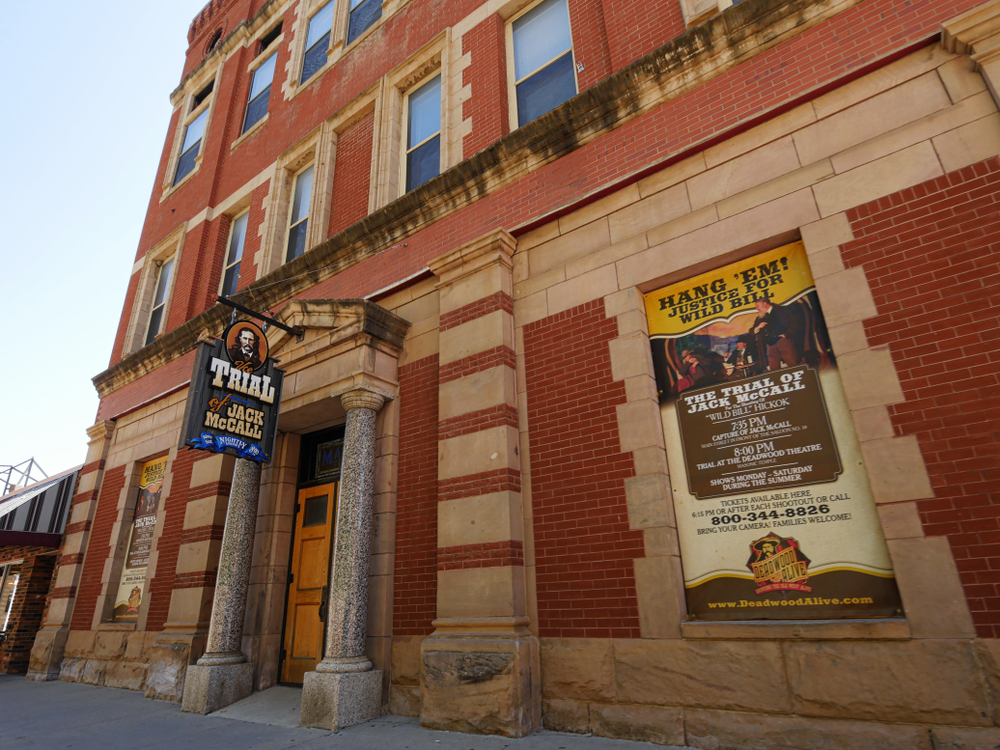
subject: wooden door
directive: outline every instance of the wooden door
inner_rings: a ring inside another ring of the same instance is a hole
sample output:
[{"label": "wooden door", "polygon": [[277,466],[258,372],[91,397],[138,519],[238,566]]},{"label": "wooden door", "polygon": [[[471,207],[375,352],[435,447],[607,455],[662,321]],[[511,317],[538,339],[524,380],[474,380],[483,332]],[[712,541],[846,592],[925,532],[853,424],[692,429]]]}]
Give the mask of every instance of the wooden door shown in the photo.
[{"label": "wooden door", "polygon": [[298,498],[286,614],[284,649],[280,681],[287,683],[302,684],[306,672],[313,671],[323,655],[324,623],[333,529],[339,482],[300,490]]}]

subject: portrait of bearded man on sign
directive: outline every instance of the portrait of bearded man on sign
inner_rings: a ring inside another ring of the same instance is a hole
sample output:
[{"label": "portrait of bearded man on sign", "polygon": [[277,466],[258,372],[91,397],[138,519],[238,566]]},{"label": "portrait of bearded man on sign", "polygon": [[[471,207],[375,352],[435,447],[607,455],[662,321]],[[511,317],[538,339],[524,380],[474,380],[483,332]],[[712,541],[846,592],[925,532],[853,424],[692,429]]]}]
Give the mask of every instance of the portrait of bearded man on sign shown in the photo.
[{"label": "portrait of bearded man on sign", "polygon": [[232,363],[239,369],[245,372],[253,372],[260,368],[267,357],[267,341],[262,331],[254,324],[245,322],[236,324],[230,328],[226,336],[227,353]]}]

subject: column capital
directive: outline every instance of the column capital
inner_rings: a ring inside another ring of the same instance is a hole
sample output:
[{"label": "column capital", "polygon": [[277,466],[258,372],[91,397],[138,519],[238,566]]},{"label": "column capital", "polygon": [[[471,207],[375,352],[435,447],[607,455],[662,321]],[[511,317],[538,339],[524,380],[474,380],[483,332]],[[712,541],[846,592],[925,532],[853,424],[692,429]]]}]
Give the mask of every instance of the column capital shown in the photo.
[{"label": "column capital", "polygon": [[87,429],[86,431],[91,443],[102,440],[110,439],[115,426],[115,421],[102,421],[96,423]]},{"label": "column capital", "polygon": [[391,400],[392,396],[385,392],[375,389],[370,386],[358,386],[340,395],[342,405],[346,412],[356,409],[370,409],[376,412],[380,410],[386,401]]},{"label": "column capital", "polygon": [[973,59],[980,67],[1000,57],[1000,0],[993,0],[973,10],[959,16],[943,24],[942,44],[948,51],[971,55]]},{"label": "column capital", "polygon": [[452,284],[462,278],[495,264],[500,264],[508,268],[512,267],[512,257],[516,249],[517,241],[510,233],[503,229],[496,229],[430,262],[428,266],[432,273],[440,278],[439,287]]}]

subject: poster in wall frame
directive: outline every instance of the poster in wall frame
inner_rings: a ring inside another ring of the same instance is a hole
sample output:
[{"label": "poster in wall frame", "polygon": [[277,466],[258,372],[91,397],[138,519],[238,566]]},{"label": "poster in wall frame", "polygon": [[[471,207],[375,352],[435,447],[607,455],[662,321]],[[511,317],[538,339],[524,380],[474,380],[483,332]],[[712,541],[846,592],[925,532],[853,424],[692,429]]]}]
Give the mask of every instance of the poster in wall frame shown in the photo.
[{"label": "poster in wall frame", "polygon": [[139,483],[127,549],[113,610],[112,621],[125,623],[137,621],[140,606],[144,596],[149,558],[152,546],[162,489],[168,458],[166,456],[144,463],[141,468]]},{"label": "poster in wall frame", "polygon": [[705,620],[796,619],[901,616],[902,608],[889,556],[804,246],[798,241],[652,291],[644,295],[678,530],[689,617]]}]

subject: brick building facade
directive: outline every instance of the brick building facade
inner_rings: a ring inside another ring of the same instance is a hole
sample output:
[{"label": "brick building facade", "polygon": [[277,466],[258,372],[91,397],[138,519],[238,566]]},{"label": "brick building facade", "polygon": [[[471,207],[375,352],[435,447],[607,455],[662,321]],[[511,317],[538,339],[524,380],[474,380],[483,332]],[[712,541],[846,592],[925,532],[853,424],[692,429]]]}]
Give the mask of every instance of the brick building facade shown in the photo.
[{"label": "brick building facade", "polygon": [[[73,507],[46,622],[32,650],[30,676],[144,690],[148,697],[181,701],[187,668],[205,652],[234,459],[177,447],[196,343],[224,331],[231,312],[214,301],[223,292],[304,332],[300,340],[271,328],[267,338],[286,375],[277,446],[262,483],[242,648],[259,691],[287,681],[289,573],[296,547],[297,497],[309,485],[314,435],[334,434],[347,417],[339,397],[358,387],[385,395],[378,421],[366,654],[383,675],[383,711],[421,717],[424,726],[519,736],[541,727],[710,748],[779,747],[789,731],[806,747],[991,747],[1000,740],[1000,572],[996,365],[1000,172],[1000,65],[995,58],[1000,3],[977,0],[660,0],[644,3],[597,0],[364,0],[212,0],[192,23],[182,78],[108,369],[94,379],[102,400]],[[891,617],[710,619],[696,616],[678,492],[686,485],[661,409],[645,293],[800,242],[843,391],[830,405],[843,455],[856,456],[872,518],[866,529],[887,556],[902,605]],[[143,465],[167,458],[141,606],[131,622],[115,621],[116,599]]]}]

